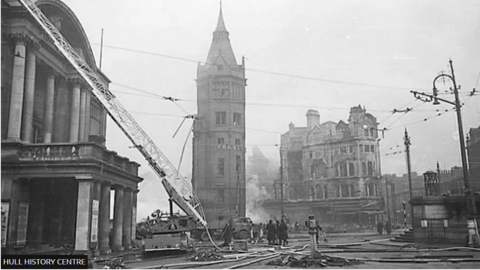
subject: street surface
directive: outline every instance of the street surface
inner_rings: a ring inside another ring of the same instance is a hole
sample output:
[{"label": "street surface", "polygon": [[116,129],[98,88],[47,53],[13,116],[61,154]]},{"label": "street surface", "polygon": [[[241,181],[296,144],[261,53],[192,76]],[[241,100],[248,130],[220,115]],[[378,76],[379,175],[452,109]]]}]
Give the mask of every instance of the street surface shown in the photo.
[{"label": "street surface", "polygon": [[[361,263],[338,266],[328,265],[324,268],[379,269],[422,269],[426,268],[443,269],[478,269],[480,265],[480,249],[471,249],[463,247],[441,244],[432,245],[415,243],[414,244],[393,242],[388,240],[402,231],[398,231],[391,235],[377,235],[373,231],[364,233],[341,233],[328,235],[328,243],[322,242],[318,245],[318,250],[322,256],[337,257],[351,261],[357,259]],[[161,256],[145,259],[139,258],[124,263],[127,268],[143,268],[156,269],[160,268],[181,269],[187,268],[204,269],[232,269],[236,268],[251,269],[292,268],[288,265],[270,265],[266,263],[276,260],[282,261],[288,254],[298,260],[306,256],[310,256],[310,246],[304,247],[310,243],[309,234],[292,234],[287,247],[269,246],[265,243],[249,244],[248,252],[230,251],[220,251],[216,253],[223,256],[225,260],[215,261],[190,261],[193,254],[174,256]],[[197,243],[197,252],[213,252],[213,246],[208,243]],[[308,268],[322,268],[320,265]]]}]

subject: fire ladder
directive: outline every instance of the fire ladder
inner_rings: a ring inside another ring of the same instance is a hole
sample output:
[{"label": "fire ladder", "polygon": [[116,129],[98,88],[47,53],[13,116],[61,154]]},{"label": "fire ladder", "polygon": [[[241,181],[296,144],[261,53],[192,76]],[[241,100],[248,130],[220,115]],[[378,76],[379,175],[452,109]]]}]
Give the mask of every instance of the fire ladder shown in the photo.
[{"label": "fire ladder", "polygon": [[[53,40],[55,45],[62,54],[72,65],[92,89],[92,91],[107,111],[113,120],[141,153],[154,171],[160,178],[164,187],[172,200],[188,215],[192,216],[199,227],[206,227],[207,225],[201,204],[190,185],[180,174],[172,164],[148,136],[144,131],[99,78],[96,73],[88,65],[76,52],[56,28],[36,5],[33,0],[18,0],[23,5],[49,36]],[[176,191],[180,189],[181,195]]]}]

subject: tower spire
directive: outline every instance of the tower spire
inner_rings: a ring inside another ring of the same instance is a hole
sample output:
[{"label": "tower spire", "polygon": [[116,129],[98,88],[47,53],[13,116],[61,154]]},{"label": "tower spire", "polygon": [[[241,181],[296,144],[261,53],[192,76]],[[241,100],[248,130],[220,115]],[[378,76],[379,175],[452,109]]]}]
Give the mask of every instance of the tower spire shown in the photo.
[{"label": "tower spire", "polygon": [[216,28],[213,34],[213,38],[212,42],[206,62],[210,64],[214,64],[230,66],[235,66],[237,65],[233,51],[230,43],[228,30],[227,32],[223,18],[222,3],[220,0],[220,7],[218,20]]},{"label": "tower spire", "polygon": [[225,24],[223,18],[222,5],[222,1],[220,0],[220,9],[218,21],[217,26],[215,32],[229,32],[226,29]]}]

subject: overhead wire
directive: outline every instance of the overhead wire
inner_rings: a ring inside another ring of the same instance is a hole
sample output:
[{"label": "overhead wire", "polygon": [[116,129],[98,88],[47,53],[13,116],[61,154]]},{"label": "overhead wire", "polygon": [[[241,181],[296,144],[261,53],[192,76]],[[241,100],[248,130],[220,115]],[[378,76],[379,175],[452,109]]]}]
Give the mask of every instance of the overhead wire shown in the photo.
[{"label": "overhead wire", "polygon": [[[408,87],[390,86],[364,83],[336,80],[328,79],[313,77],[291,74],[265,70],[249,68],[245,68],[246,71],[256,72],[261,73],[294,78],[301,79],[317,81],[325,82],[329,83],[342,84],[362,86],[380,88],[386,89],[407,90],[411,90],[413,87]],[[201,61],[180,57],[170,55],[151,52],[146,51],[127,48],[103,44],[103,47],[108,48],[127,51],[143,54],[162,57],[178,60],[199,64],[209,65],[214,66],[219,66],[219,65]],[[96,43],[90,43],[96,46],[100,46],[100,44]],[[423,89],[415,88],[418,90],[427,90]]]}]

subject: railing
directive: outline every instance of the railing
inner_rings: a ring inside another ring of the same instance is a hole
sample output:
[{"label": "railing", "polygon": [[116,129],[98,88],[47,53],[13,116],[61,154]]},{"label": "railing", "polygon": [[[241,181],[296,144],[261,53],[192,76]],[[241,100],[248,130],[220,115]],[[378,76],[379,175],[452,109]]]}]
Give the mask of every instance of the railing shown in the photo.
[{"label": "railing", "polygon": [[21,161],[57,161],[80,160],[94,159],[106,163],[135,175],[138,175],[138,164],[120,156],[115,152],[107,150],[103,147],[93,143],[61,143],[39,144],[12,144],[3,142],[2,145],[2,149],[17,150],[18,160]]}]

